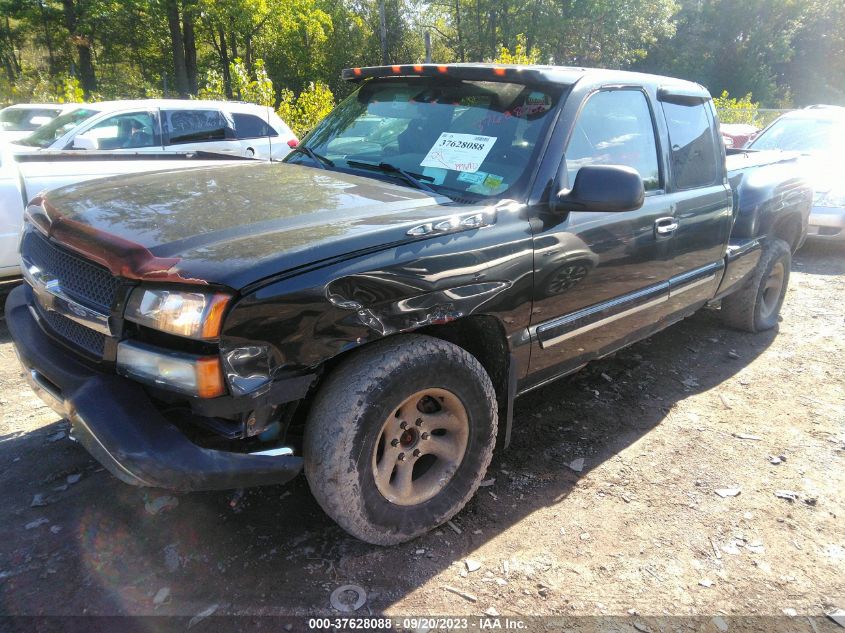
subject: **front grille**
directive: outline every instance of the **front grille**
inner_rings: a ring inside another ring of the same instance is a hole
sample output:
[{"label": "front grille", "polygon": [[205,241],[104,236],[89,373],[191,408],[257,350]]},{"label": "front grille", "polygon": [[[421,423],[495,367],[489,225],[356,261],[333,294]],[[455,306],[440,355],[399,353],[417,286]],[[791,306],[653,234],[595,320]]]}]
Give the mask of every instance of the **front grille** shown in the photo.
[{"label": "front grille", "polygon": [[[106,269],[66,250],[50,241],[35,230],[27,230],[24,235],[21,244],[21,254],[28,264],[33,265],[57,281],[64,295],[102,314],[109,314],[121,281]],[[40,301],[36,299],[36,306],[43,321],[58,337],[65,340],[71,345],[97,358],[103,358],[107,335],[83,325],[59,312],[42,308]]]},{"label": "front grille", "polygon": [[58,279],[64,291],[82,303],[108,314],[121,281],[103,267],[91,263],[56,246],[35,230],[30,230],[24,236],[21,246],[21,253],[34,265]]},{"label": "front grille", "polygon": [[99,358],[103,356],[105,341],[105,336],[62,315],[52,311],[39,309],[39,313],[53,330],[61,337]]}]

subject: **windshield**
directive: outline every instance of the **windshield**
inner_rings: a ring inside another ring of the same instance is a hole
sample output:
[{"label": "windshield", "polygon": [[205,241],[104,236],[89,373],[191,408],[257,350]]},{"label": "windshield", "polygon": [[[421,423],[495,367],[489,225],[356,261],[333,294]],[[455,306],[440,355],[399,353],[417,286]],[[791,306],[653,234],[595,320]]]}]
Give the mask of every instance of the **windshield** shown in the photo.
[{"label": "windshield", "polygon": [[98,112],[98,110],[87,108],[78,108],[62,115],[56,118],[52,121],[42,126],[30,135],[16,141],[15,143],[28,146],[43,148],[47,147],[56,140],[81,123]]},{"label": "windshield", "polygon": [[824,153],[840,151],[845,142],[845,118],[839,120],[818,118],[805,118],[782,118],[776,121],[748,145],[749,148],[759,150],[775,149],[808,153]]},{"label": "windshield", "polygon": [[323,167],[408,183],[408,174],[424,185],[447,196],[473,199],[508,194],[512,197],[525,188],[540,145],[550,124],[552,112],[560,97],[560,88],[552,86],[535,87],[512,83],[430,78],[403,78],[370,81],[343,102],[306,137],[302,143],[310,152],[293,152],[286,161],[317,166],[314,154],[323,157]]},{"label": "windshield", "polygon": [[11,107],[0,110],[0,129],[7,131],[33,131],[55,118],[59,111],[58,109],[44,108],[31,108]]}]

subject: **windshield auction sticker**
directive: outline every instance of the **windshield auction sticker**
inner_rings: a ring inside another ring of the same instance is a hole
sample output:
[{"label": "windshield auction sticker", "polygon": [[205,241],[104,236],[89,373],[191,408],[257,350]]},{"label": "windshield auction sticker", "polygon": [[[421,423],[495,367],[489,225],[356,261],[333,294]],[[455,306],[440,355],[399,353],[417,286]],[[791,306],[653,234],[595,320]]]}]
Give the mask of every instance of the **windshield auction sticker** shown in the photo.
[{"label": "windshield auction sticker", "polygon": [[443,132],[420,164],[424,167],[443,168],[456,171],[474,173],[478,170],[496,141],[497,137],[467,134]]}]

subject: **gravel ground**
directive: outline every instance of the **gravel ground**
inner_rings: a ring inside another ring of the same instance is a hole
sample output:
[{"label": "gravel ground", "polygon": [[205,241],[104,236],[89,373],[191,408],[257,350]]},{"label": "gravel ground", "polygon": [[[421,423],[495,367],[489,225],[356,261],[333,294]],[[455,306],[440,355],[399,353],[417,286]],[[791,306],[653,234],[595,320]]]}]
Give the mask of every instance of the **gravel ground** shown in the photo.
[{"label": "gravel ground", "polygon": [[[843,386],[845,250],[815,247],[802,249],[796,260],[779,330],[752,336],[722,328],[716,311],[707,310],[576,375],[528,395],[518,402],[512,448],[494,459],[485,486],[452,523],[406,545],[386,549],[367,545],[346,536],[318,508],[301,477],[288,487],[268,487],[244,492],[179,495],[133,488],[117,481],[65,436],[67,427],[25,387],[4,322],[0,327],[0,611],[13,615],[147,614],[335,615],[328,598],[339,585],[354,583],[368,592],[366,606],[356,613],[482,615],[491,608],[504,616],[660,615],[776,615],[796,612],[794,631],[834,607],[845,607],[844,453],[845,449],[845,390]],[[837,627],[824,617],[811,626],[820,631]],[[795,499],[779,498],[776,491],[791,491]]]}]

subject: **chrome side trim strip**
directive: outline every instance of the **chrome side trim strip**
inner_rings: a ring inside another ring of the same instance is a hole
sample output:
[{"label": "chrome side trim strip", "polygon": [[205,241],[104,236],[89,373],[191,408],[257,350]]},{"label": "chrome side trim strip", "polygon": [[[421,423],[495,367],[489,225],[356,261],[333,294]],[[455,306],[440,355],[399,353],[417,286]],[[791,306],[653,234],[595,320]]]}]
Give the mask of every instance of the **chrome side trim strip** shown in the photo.
[{"label": "chrome side trim strip", "polygon": [[85,327],[89,328],[107,336],[111,335],[108,315],[87,307],[68,296],[61,287],[59,280],[22,257],[21,262],[21,268],[24,280],[32,287],[39,305],[46,310],[55,312]]},{"label": "chrome side trim strip", "polygon": [[[642,311],[655,307],[678,295],[705,284],[712,283],[716,280],[718,271],[723,269],[723,262],[717,262],[693,270],[669,279],[669,280],[554,319],[537,325],[534,330],[540,345],[544,349]],[[543,335],[568,326],[575,328],[544,339]],[[598,319],[579,326],[577,324],[591,318]],[[600,316],[608,312],[613,312],[605,316]]]},{"label": "chrome side trim strip", "polygon": [[557,344],[561,342],[585,333],[636,313],[656,306],[667,301],[669,297],[667,293],[658,298],[601,319],[547,340],[541,340],[540,344],[543,349]]},{"label": "chrome side trim strip", "polygon": [[670,298],[674,297],[696,287],[704,284],[711,283],[715,280],[716,276],[713,273],[712,275],[695,280],[687,284],[675,287],[670,286],[669,295]]},{"label": "chrome side trim strip", "polygon": [[259,456],[280,456],[293,455],[293,449],[289,447],[280,447],[276,448],[267,450],[249,453],[250,455]]}]

